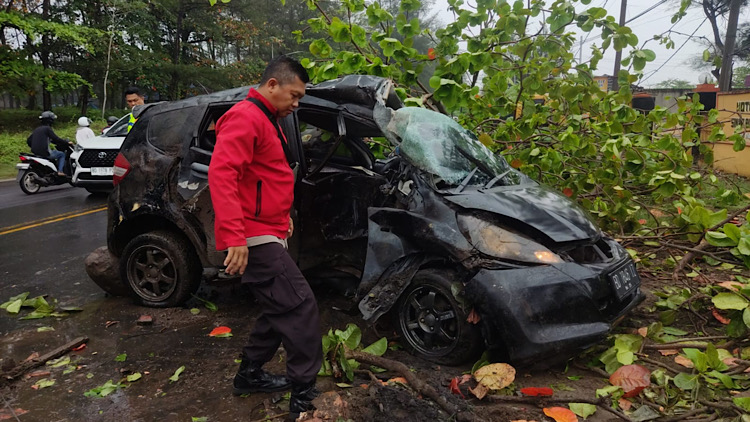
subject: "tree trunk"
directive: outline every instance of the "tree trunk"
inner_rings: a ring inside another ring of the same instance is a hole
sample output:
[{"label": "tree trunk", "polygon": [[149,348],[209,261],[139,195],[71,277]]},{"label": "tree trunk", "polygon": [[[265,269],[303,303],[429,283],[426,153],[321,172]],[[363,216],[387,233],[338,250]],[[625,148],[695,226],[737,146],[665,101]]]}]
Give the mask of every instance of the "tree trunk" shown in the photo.
[{"label": "tree trunk", "polygon": [[719,91],[722,92],[729,91],[731,88],[734,50],[740,8],[742,0],[731,0],[726,37],[725,38],[721,69],[719,80]]},{"label": "tree trunk", "polygon": [[[45,71],[49,69],[49,36],[45,34],[42,38],[42,45],[40,50],[42,66]],[[43,109],[46,110],[51,110],[52,105],[51,96],[47,88],[46,82],[42,81]],[[50,0],[43,0],[42,19],[45,23],[49,21]]]},{"label": "tree trunk", "polygon": [[80,112],[81,116],[86,116],[87,112],[89,96],[89,90],[88,86],[83,86],[79,95],[79,102]]},{"label": "tree trunk", "polygon": [[180,0],[178,4],[177,16],[172,56],[173,68],[171,81],[170,92],[171,100],[176,100],[179,96],[179,68],[181,53],[181,46],[183,26],[184,16],[185,15],[183,1]]}]

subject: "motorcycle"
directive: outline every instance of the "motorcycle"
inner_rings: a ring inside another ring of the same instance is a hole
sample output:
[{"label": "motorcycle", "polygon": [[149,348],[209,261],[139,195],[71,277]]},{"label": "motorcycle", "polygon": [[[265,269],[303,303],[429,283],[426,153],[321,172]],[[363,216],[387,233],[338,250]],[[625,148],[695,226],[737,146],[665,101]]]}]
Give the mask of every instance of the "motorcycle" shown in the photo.
[{"label": "motorcycle", "polygon": [[29,195],[39,192],[42,187],[46,187],[60,185],[67,183],[73,185],[71,177],[72,171],[70,156],[73,151],[73,147],[69,145],[64,147],[57,147],[57,149],[65,153],[65,161],[63,171],[66,175],[62,176],[58,174],[56,162],[48,158],[41,157],[31,153],[27,153],[23,152],[18,155],[21,162],[16,164],[18,171],[17,180],[22,191]]}]

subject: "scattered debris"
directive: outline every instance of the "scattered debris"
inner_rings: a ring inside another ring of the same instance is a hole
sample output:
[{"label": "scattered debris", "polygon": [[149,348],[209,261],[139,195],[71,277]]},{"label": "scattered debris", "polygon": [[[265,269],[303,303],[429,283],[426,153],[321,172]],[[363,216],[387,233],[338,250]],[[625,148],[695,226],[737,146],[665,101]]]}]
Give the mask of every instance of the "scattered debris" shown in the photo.
[{"label": "scattered debris", "polygon": [[46,362],[59,357],[63,355],[72,349],[88,341],[88,337],[80,337],[41,356],[35,353],[30,356],[23,362],[19,365],[1,374],[0,379],[0,387],[6,382],[17,378],[29,370],[46,363]]},{"label": "scattered debris", "polygon": [[149,315],[142,315],[138,318],[137,323],[139,325],[143,325],[141,326],[150,325],[153,323],[153,317]]}]

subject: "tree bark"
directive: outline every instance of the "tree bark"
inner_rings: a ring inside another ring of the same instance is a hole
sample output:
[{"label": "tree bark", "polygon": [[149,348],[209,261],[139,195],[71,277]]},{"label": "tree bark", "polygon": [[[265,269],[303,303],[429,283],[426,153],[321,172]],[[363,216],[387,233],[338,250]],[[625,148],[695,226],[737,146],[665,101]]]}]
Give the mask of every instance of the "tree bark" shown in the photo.
[{"label": "tree bark", "polygon": [[[42,45],[40,51],[42,66],[46,72],[49,68],[49,58],[50,54],[49,43],[49,35],[45,34],[42,38]],[[51,97],[50,93],[47,89],[47,84],[43,79],[42,85],[43,107],[44,110],[51,110]],[[42,18],[46,23],[49,20],[50,0],[43,0]]]},{"label": "tree bark", "polygon": [[742,0],[731,0],[728,21],[727,31],[725,39],[719,82],[719,92],[729,91],[731,89],[734,49],[740,8]]}]

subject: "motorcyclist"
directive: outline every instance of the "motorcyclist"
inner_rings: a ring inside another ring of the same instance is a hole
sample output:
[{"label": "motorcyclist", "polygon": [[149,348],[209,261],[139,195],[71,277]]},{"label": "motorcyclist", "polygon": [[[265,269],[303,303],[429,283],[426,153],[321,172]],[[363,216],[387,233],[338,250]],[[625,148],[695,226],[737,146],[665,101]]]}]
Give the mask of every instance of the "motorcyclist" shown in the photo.
[{"label": "motorcyclist", "polygon": [[31,134],[27,139],[27,143],[31,149],[32,153],[38,156],[49,159],[53,161],[57,161],[58,176],[67,176],[64,172],[65,152],[50,149],[50,142],[62,147],[74,144],[73,143],[60,137],[55,134],[51,127],[54,121],[57,117],[52,111],[43,111],[39,117],[41,124]]},{"label": "motorcyclist", "polygon": [[112,127],[119,119],[118,117],[114,116],[109,116],[107,119],[107,126],[101,130],[102,135],[103,134],[106,133],[108,129]]},{"label": "motorcyclist", "polygon": [[93,131],[90,127],[91,121],[87,117],[83,116],[78,119],[78,127],[76,133],[76,142],[80,142],[84,140],[92,138],[96,136]]}]

